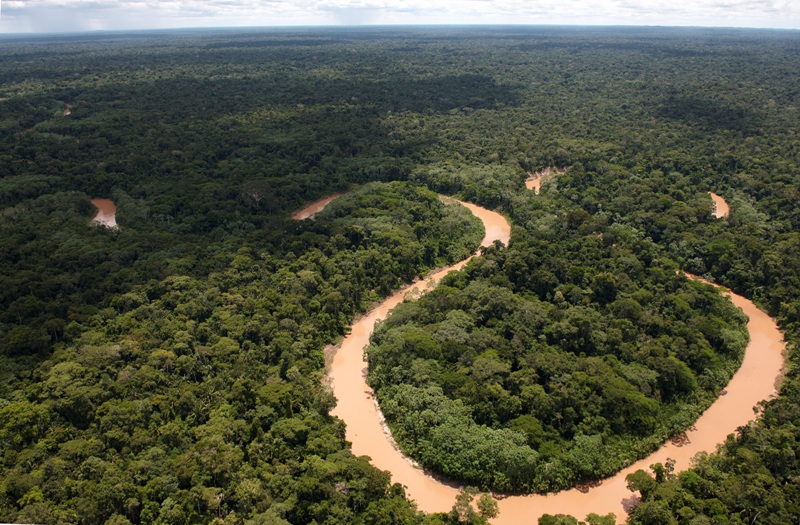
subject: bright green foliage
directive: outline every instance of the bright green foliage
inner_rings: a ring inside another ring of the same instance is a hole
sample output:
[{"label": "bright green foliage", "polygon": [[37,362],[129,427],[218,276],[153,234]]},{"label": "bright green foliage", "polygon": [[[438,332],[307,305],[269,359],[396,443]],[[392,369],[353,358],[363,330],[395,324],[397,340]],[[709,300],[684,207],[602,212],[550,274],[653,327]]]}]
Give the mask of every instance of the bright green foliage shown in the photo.
[{"label": "bright green foliage", "polygon": [[594,513],[590,513],[586,517],[585,521],[580,521],[573,516],[560,514],[556,515],[545,514],[539,518],[538,525],[616,525],[616,519],[613,513],[603,516]]},{"label": "bright green foliage", "polygon": [[571,516],[559,514],[560,515],[552,515],[546,514],[539,518],[538,523],[540,525],[580,525],[577,519]]},{"label": "bright green foliage", "polygon": [[467,487],[462,489],[456,497],[456,500],[450,512],[444,516],[445,522],[450,525],[489,525],[489,519],[497,517],[499,514],[497,503],[491,495],[487,493],[481,494],[475,502],[478,491],[472,487]]}]

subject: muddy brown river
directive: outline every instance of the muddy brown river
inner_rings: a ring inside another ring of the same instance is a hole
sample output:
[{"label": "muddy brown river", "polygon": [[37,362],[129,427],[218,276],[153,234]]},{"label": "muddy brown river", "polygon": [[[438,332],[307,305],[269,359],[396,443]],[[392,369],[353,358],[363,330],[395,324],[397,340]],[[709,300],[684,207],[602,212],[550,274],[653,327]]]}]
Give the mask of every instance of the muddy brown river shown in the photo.
[{"label": "muddy brown river", "polygon": [[90,201],[98,210],[97,214],[93,217],[92,222],[111,228],[117,228],[117,223],[115,218],[116,206],[110,199],[99,198],[95,198]]},{"label": "muddy brown river", "polygon": [[724,199],[724,198],[712,192],[709,192],[709,196],[710,195],[714,204],[714,208],[713,215],[717,218],[724,218],[729,216],[729,207],[728,203]]},{"label": "muddy brown river", "polygon": [[[687,433],[687,440],[679,446],[668,442],[650,456],[635,463],[585,493],[575,489],[548,495],[509,496],[499,501],[500,515],[491,521],[494,525],[535,523],[542,514],[571,514],[583,519],[588,513],[615,514],[620,522],[626,518],[625,506],[636,501],[636,496],[626,488],[625,476],[639,469],[649,469],[650,464],[675,459],[675,471],[679,472],[691,467],[691,458],[701,451],[711,452],[739,427],[754,419],[753,407],[759,402],[776,395],[776,383],[782,374],[784,345],[782,336],[773,320],[744,297],[726,291],[733,303],[742,309],[749,318],[748,327],[750,338],[742,365],[726,388],[726,395],[720,396]],[[437,271],[425,279],[401,289],[352,325],[352,330],[335,352],[328,375],[338,402],[332,413],[346,422],[346,439],[351,442],[353,454],[369,456],[376,467],[390,472],[394,481],[406,486],[408,496],[425,512],[450,511],[459,488],[443,483],[428,475],[397,449],[385,425],[371,389],[365,382],[367,364],[362,355],[377,320],[385,318],[393,307],[403,301],[407,294],[429,290],[449,271],[460,269],[469,259],[450,267]],[[487,233],[481,245],[486,246],[497,240],[507,243],[510,237],[510,225],[503,216],[468,203],[462,203],[484,222]]]},{"label": "muddy brown river", "polygon": [[341,196],[343,194],[335,194],[317,201],[295,212],[291,217],[295,220],[302,220],[312,218],[317,213],[321,211],[331,202]]}]

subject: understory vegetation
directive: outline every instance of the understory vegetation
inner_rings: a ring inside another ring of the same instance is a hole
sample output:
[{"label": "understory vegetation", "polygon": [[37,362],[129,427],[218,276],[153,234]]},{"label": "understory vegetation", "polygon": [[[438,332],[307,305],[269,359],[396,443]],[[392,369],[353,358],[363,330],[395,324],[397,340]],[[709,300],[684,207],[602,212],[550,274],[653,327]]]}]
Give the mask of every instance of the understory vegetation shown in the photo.
[{"label": "understory vegetation", "polygon": [[[349,451],[342,422],[328,414],[335,401],[324,383],[324,348],[342,337],[353,317],[402,284],[473,251],[482,229],[460,206],[444,204],[436,194],[451,195],[503,212],[514,224],[510,246],[495,245],[416,303],[403,304],[379,329],[369,352],[372,382],[402,446],[432,468],[470,484],[510,491],[553,490],[607,475],[687,426],[727,382],[746,343],[741,316],[711,288],[680,276],[679,269],[706,277],[752,299],[778,320],[789,346],[788,367],[778,397],[759,406],[760,417],[678,476],[663,464],[628,480],[643,498],[629,518],[633,524],[793,523],[800,514],[798,445],[800,413],[796,346],[800,332],[800,116],[800,39],[796,32],[715,29],[506,27],[186,31],[0,37],[0,521],[40,523],[325,523],[330,524],[485,523],[495,512],[490,502],[465,490],[450,513],[422,515],[389,477]],[[90,225],[92,196],[113,198],[120,227],[114,230]],[[312,220],[292,221],[291,212],[327,194],[349,192]],[[528,175],[549,166],[561,170],[536,196],[523,185]],[[709,191],[722,195],[731,205],[730,218],[714,219]],[[574,518],[549,516],[542,523],[572,523]]]}]

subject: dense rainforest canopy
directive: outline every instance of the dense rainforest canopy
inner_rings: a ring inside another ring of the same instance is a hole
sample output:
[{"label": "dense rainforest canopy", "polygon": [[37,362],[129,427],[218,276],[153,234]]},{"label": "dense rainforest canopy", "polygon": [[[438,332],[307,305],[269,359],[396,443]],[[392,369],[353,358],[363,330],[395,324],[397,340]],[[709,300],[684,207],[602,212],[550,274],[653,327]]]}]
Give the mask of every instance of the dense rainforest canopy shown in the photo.
[{"label": "dense rainforest canopy", "polygon": [[[0,38],[0,520],[41,523],[449,523],[485,521],[491,509],[476,513],[462,499],[450,514],[422,516],[388,477],[348,451],[342,422],[328,415],[334,400],[324,383],[324,347],[341,337],[352,317],[399,285],[470,252],[480,239],[480,226],[456,205],[445,205],[433,192],[451,194],[504,212],[515,226],[509,247],[495,246],[418,303],[403,305],[375,336],[373,379],[388,415],[400,421],[405,406],[436,407],[423,435],[397,425],[401,445],[428,455],[431,466],[471,483],[514,491],[553,489],[605,475],[687,425],[724,385],[745,343],[739,315],[710,288],[675,275],[678,267],[705,276],[754,299],[779,320],[790,346],[789,369],[778,398],[761,406],[762,418],[677,477],[663,466],[630,481],[643,497],[629,519],[634,523],[791,523],[800,515],[796,349],[800,326],[800,141],[800,34],[793,32],[713,29],[498,27],[444,28],[183,31]],[[307,201],[358,187],[312,221],[291,221],[290,213]],[[91,197],[112,197],[118,205],[117,231],[91,226]],[[480,467],[469,470],[428,446],[436,440],[482,451]],[[534,195],[523,186],[528,173],[549,166],[567,169]],[[732,205],[729,219],[713,219],[708,191],[719,193]],[[549,479],[536,473],[542,457],[560,466]]]}]

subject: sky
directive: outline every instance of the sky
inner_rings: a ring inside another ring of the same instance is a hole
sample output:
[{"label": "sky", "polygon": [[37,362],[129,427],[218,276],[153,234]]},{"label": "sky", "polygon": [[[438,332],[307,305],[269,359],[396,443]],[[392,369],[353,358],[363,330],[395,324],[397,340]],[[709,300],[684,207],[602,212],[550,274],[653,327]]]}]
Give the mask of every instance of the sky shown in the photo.
[{"label": "sky", "polygon": [[800,30],[800,0],[160,0],[0,0],[0,33],[25,33],[177,28],[198,27],[435,24],[638,25],[780,28]]}]

